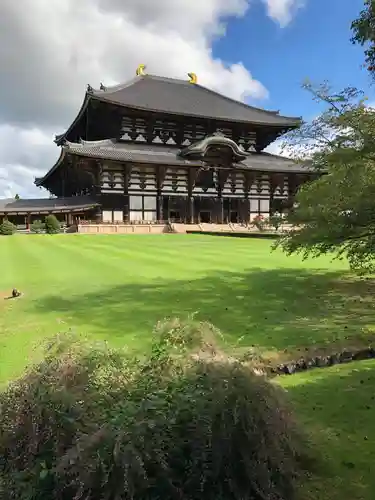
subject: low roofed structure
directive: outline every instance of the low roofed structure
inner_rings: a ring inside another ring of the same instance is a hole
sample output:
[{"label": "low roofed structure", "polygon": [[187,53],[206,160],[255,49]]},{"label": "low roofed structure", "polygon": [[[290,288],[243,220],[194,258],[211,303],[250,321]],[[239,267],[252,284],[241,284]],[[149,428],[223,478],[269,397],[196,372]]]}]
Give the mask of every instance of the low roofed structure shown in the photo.
[{"label": "low roofed structure", "polygon": [[66,213],[76,211],[80,212],[83,210],[88,210],[94,208],[99,205],[98,201],[89,196],[74,196],[76,197],[64,198],[59,198],[21,199],[0,199],[0,215],[11,214],[24,214],[31,213],[35,214]]}]

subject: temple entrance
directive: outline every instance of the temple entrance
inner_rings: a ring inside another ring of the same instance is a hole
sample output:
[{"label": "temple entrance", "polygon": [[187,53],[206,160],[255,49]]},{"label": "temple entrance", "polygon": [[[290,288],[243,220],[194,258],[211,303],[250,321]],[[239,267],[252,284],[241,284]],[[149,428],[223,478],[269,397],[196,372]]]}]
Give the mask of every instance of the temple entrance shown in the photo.
[{"label": "temple entrance", "polygon": [[176,211],[170,211],[170,213],[169,218],[171,222],[179,222],[181,219],[180,212],[175,210]]},{"label": "temple entrance", "polygon": [[200,211],[199,214],[199,221],[202,223],[211,223],[211,212],[209,211]]},{"label": "temple entrance", "polygon": [[230,222],[233,223],[238,223],[239,221],[238,212],[236,211],[230,211]]}]

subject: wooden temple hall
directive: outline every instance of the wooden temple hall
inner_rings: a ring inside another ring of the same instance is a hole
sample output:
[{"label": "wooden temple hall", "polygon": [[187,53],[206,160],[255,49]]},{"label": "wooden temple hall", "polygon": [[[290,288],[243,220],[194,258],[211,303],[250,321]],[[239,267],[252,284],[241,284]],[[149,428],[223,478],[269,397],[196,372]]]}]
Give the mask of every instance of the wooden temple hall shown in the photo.
[{"label": "wooden temple hall", "polygon": [[229,98],[200,85],[195,74],[189,73],[185,81],[145,74],[145,67],[140,65],[133,80],[118,86],[106,87],[102,84],[98,90],[88,85],[82,106],[69,128],[54,140],[61,149],[61,154],[55,165],[42,177],[35,180],[36,185],[46,188],[56,198],[49,200],[21,200],[0,206],[0,215],[22,214],[28,216],[40,213],[57,213],[68,222],[85,220],[96,224],[115,223],[147,223],[169,221],[192,223],[249,223],[258,213],[266,216],[291,204],[298,186],[313,176],[306,166],[296,164],[291,160],[264,152],[265,148],[286,132],[300,125],[300,118],[282,116],[276,111],[266,111]]}]

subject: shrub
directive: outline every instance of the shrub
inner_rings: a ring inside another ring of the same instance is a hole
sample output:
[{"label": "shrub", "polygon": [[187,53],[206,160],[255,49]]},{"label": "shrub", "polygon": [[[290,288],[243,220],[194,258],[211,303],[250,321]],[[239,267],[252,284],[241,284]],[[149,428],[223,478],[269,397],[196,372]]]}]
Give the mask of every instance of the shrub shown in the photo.
[{"label": "shrub", "polygon": [[284,221],[284,217],[279,213],[275,213],[269,217],[269,219],[268,223],[277,231],[283,223]]},{"label": "shrub", "polygon": [[3,235],[11,235],[15,233],[16,231],[16,227],[13,223],[6,219],[5,219],[1,225],[0,223],[0,234]]},{"label": "shrub", "polygon": [[61,229],[61,225],[55,215],[51,214],[45,217],[45,228],[47,233],[50,234],[54,234],[59,233]]},{"label": "shrub", "polygon": [[263,231],[264,230],[266,225],[266,221],[262,215],[258,215],[252,220],[251,224],[256,227],[259,231]]},{"label": "shrub", "polygon": [[0,397],[0,490],[9,491],[19,500],[34,499],[54,500],[65,498],[127,498],[147,500],[180,498],[216,500],[233,499],[296,498],[297,486],[305,470],[311,469],[310,452],[288,406],[283,392],[264,379],[254,375],[241,364],[219,361],[214,357],[197,360],[190,356],[192,352],[213,347],[212,337],[216,330],[208,325],[173,321],[159,325],[150,355],[142,360],[132,358],[122,351],[86,347],[79,344],[54,344],[43,362],[6,390]]},{"label": "shrub", "polygon": [[30,231],[37,234],[41,233],[45,230],[46,226],[41,220],[35,220],[30,226]]}]

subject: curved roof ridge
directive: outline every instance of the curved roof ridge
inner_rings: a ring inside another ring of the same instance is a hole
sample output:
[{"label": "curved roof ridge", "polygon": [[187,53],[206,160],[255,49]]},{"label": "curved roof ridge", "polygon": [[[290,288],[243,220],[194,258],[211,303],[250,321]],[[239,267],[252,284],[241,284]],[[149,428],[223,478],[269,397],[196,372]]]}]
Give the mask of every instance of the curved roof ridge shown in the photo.
[{"label": "curved roof ridge", "polygon": [[[62,163],[66,153],[67,148],[68,149],[65,145],[61,147],[61,149],[60,154],[58,159],[57,159],[55,163],[45,175],[41,177],[35,177],[34,182],[34,184],[38,187],[40,187],[45,179],[47,179],[59,166]],[[69,143],[72,144],[74,143]]]},{"label": "curved roof ridge", "polygon": [[281,118],[285,118],[291,120],[299,120],[303,117],[292,117],[280,115],[278,110],[268,110],[254,106],[248,104],[240,100],[235,99],[220,93],[220,92],[214,90],[196,83],[195,85],[205,91],[216,95],[227,100],[227,101],[242,105],[244,107],[251,110],[260,111],[267,114],[276,115]]},{"label": "curved roof ridge", "polygon": [[189,83],[188,80],[184,80],[171,77],[166,77],[158,75],[148,74],[136,76],[129,81],[118,84],[111,86],[106,86],[103,84],[104,88],[100,89],[93,89],[94,94],[99,96],[108,93],[116,92],[124,89],[136,83],[141,80],[148,79],[163,81],[169,81],[178,84],[182,84]]},{"label": "curved roof ridge", "polygon": [[80,143],[75,143],[67,141],[67,144],[71,145],[75,145],[94,146],[99,146],[97,147],[104,146],[112,146],[115,141],[112,139],[105,139],[99,140],[87,141],[82,139],[78,142]]},{"label": "curved roof ridge", "polygon": [[272,111],[259,108],[220,93],[214,90],[196,83],[192,83],[188,80],[146,74],[134,77],[127,82],[107,88],[103,85],[103,90],[95,90],[89,85],[87,89],[80,110],[71,124],[64,133],[56,136],[54,141],[59,145],[61,145],[83,116],[91,100],[97,101],[131,109],[173,115],[182,115],[186,117],[205,118],[233,123],[253,123],[254,125],[284,128],[297,127],[302,122],[302,117],[292,117],[280,115],[279,110]]},{"label": "curved roof ridge", "polygon": [[103,84],[103,88],[92,88],[91,93],[92,94],[96,96],[100,96],[106,93],[111,93],[119,91],[124,89],[132,85],[137,82],[137,81],[145,78],[150,76],[152,75],[139,75],[141,76],[136,76],[131,79],[131,80],[111,86],[107,86]]},{"label": "curved roof ridge", "polygon": [[63,144],[68,133],[72,130],[75,125],[79,120],[83,114],[85,112],[89,102],[91,93],[86,90],[83,102],[76,116],[70,125],[66,130],[66,131],[61,134],[56,135],[55,138],[54,142],[58,145],[62,145]]},{"label": "curved roof ridge", "polygon": [[137,76],[126,82],[112,86],[104,86],[104,89],[93,89],[91,93],[98,97],[104,96],[107,94],[115,93],[135,84],[139,81],[146,79],[156,80],[169,82],[181,85],[194,85],[207,92],[214,94],[231,102],[244,106],[245,108],[263,112],[272,115],[276,115],[282,118],[286,118],[292,120],[301,120],[302,116],[296,117],[289,117],[281,115],[279,110],[266,110],[266,109],[250,105],[240,100],[230,97],[215,90],[197,83],[192,84],[187,80],[178,79],[176,78],[150,74]]}]

